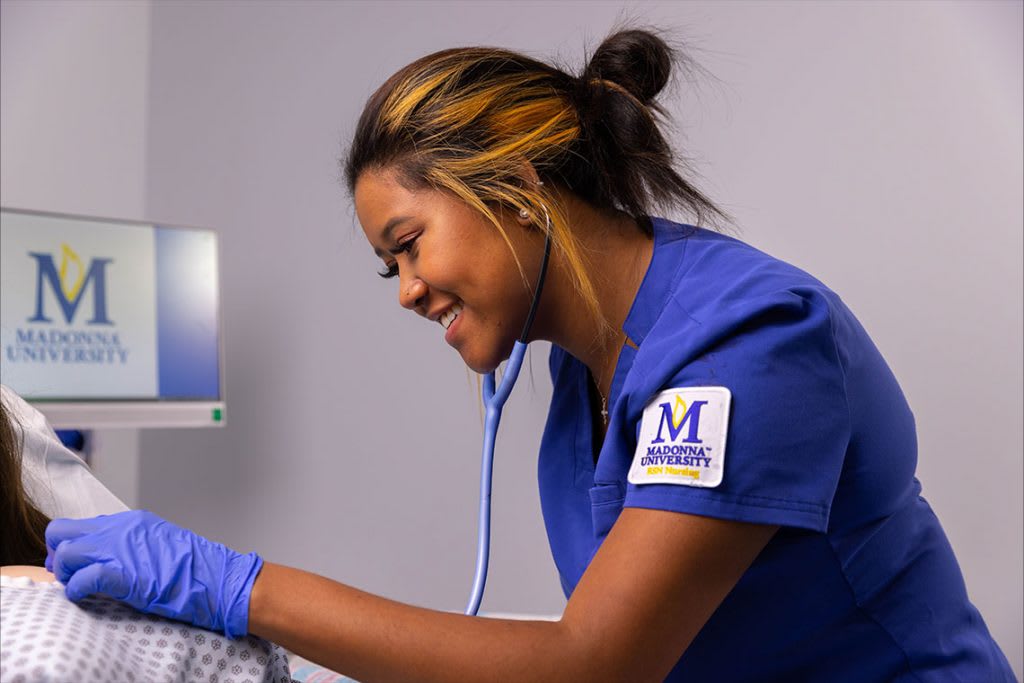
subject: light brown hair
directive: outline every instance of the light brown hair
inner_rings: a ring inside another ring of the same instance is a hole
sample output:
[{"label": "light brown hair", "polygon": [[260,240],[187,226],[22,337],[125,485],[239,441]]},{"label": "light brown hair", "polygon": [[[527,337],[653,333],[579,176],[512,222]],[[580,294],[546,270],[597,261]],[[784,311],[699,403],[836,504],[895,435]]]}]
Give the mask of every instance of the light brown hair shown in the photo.
[{"label": "light brown hair", "polygon": [[22,565],[43,566],[46,555],[45,530],[50,519],[36,507],[26,493],[22,477],[22,437],[4,401],[0,398],[0,526],[3,536],[0,546],[0,565]]}]

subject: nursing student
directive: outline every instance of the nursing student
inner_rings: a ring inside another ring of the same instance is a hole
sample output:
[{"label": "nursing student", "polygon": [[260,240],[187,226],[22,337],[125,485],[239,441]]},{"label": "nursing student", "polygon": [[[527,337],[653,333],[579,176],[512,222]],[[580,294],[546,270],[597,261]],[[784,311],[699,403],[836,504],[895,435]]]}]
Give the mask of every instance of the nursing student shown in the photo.
[{"label": "nursing student", "polygon": [[[54,520],[47,529],[48,563],[72,600],[103,593],[143,610],[236,635],[256,634],[329,668],[366,682],[573,681],[1010,681],[1011,669],[969,598],[953,551],[914,474],[917,456],[914,418],[898,383],[864,328],[834,292],[807,273],[706,226],[728,220],[681,172],[662,130],[665,113],[656,100],[681,56],[653,31],[626,28],[604,39],[581,74],[573,75],[526,56],[495,48],[455,48],[424,56],[393,75],[369,98],[343,166],[361,226],[387,278],[396,278],[399,304],[436,325],[469,368],[485,374],[507,358],[527,318],[548,245],[551,257],[528,340],[549,340],[553,395],[537,464],[543,517],[568,606],[559,622],[479,618],[406,605],[214,543],[143,510],[81,520]],[[694,226],[654,215],[656,209],[686,209],[697,218]]]}]

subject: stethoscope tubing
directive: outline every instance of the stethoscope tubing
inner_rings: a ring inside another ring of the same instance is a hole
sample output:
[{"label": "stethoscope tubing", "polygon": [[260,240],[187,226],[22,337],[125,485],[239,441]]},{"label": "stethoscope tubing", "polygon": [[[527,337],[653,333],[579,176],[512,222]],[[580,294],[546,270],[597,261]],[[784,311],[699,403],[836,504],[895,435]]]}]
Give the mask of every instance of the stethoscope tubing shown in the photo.
[{"label": "stethoscope tubing", "polygon": [[484,436],[481,463],[478,541],[476,568],[471,596],[465,614],[473,616],[477,614],[483,595],[487,576],[489,556],[492,476],[495,442],[503,406],[510,394],[520,371],[527,346],[523,341],[516,341],[499,385],[495,391],[496,381],[494,371],[485,376],[483,384],[483,395],[485,406]]},{"label": "stethoscope tubing", "polygon": [[483,382],[482,395],[485,407],[484,435],[482,451],[477,556],[475,573],[471,595],[465,614],[475,616],[478,612],[483,595],[487,575],[489,558],[492,476],[495,442],[503,406],[510,395],[520,371],[528,344],[527,337],[536,313],[544,283],[550,254],[551,238],[550,216],[544,207],[546,222],[545,248],[537,284],[531,305],[520,339],[515,342],[500,382],[496,389],[496,379],[493,371],[486,375]]}]

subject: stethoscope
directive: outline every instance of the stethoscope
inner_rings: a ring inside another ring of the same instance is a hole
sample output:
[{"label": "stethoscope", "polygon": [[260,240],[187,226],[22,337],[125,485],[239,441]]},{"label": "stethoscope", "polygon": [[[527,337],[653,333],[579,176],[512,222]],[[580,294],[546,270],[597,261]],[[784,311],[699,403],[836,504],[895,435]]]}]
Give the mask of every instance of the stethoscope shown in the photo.
[{"label": "stethoscope", "polygon": [[492,473],[495,440],[503,406],[508,398],[517,379],[527,347],[527,337],[537,310],[546,274],[550,251],[551,235],[550,215],[544,207],[546,222],[545,248],[540,272],[530,308],[521,336],[515,343],[505,368],[500,385],[496,388],[495,372],[489,372],[483,380],[482,394],[485,407],[485,414],[480,490],[477,562],[471,597],[465,613],[472,616],[477,614],[483,596],[488,567],[490,532],[490,512]]}]

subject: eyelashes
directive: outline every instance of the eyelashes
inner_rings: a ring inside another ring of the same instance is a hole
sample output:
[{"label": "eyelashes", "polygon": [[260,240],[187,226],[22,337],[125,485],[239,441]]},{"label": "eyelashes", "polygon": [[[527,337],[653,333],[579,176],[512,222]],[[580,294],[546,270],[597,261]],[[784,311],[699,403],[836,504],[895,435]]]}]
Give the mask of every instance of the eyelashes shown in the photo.
[{"label": "eyelashes", "polygon": [[[419,234],[397,245],[395,249],[390,252],[397,256],[398,254],[406,252],[412,254],[412,249],[415,243],[419,239]],[[397,263],[387,266],[385,270],[377,272],[379,276],[386,279],[390,279],[396,277],[399,273]]]}]

